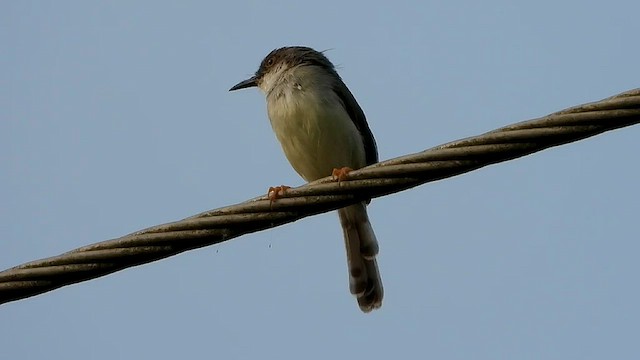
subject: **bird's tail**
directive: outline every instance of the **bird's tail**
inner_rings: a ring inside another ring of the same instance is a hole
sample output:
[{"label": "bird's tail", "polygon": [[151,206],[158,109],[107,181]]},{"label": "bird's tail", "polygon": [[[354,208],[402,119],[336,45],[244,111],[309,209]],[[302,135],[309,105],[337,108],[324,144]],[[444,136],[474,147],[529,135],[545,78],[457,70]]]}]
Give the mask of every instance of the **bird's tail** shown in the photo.
[{"label": "bird's tail", "polygon": [[367,214],[365,203],[360,203],[337,210],[343,230],[346,248],[350,290],[357,298],[360,309],[364,312],[369,312],[382,306],[383,287],[376,259],[379,247]]}]

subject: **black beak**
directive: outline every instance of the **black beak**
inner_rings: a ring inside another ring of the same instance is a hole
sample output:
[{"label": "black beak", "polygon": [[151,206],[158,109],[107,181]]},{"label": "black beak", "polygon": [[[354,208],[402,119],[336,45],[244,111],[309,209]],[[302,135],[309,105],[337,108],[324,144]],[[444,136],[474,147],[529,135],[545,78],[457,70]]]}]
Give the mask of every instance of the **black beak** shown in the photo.
[{"label": "black beak", "polygon": [[257,86],[257,78],[256,76],[252,76],[252,77],[246,80],[240,82],[228,90],[231,91],[242,89],[245,88],[253,87]]}]

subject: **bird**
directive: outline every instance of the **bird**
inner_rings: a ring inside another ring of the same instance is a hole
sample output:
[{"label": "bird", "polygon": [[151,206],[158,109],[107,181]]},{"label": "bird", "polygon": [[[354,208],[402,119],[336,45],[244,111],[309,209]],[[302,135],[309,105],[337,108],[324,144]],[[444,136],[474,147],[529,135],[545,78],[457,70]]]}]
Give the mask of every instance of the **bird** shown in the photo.
[{"label": "bird", "polygon": [[[332,62],[321,52],[305,46],[288,46],[275,49],[266,56],[253,76],[231,87],[229,91],[257,87],[265,94],[269,119],[273,130],[280,143],[286,157],[294,169],[304,180],[309,182],[332,175],[340,181],[347,179],[349,171],[367,166],[378,162],[377,146],[362,109],[337,72]],[[338,213],[345,241],[350,291],[356,298],[360,309],[366,313],[381,307],[384,293],[382,282],[376,258],[379,250],[379,245],[368,216],[366,207],[369,199],[340,209]],[[289,187],[282,186],[269,189],[269,194],[274,199]]]}]

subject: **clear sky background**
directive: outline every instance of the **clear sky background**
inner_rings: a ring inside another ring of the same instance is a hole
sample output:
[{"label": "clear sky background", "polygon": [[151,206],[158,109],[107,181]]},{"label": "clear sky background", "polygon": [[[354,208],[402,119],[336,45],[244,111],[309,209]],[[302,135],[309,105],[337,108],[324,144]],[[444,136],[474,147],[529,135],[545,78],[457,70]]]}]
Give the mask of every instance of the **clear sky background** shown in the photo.
[{"label": "clear sky background", "polygon": [[[0,14],[0,268],[6,268],[264,194],[270,185],[303,183],[285,159],[268,123],[263,95],[255,88],[229,94],[228,88],[251,75],[269,50],[286,45],[305,45],[325,50],[365,111],[383,159],[392,158],[639,87],[640,2],[630,1],[489,1],[443,2],[157,1],[2,1]],[[382,247],[379,259],[386,295],[382,310],[362,315],[348,290],[344,250],[337,214],[328,213],[30,298],[0,306],[0,359],[170,359],[179,358],[264,359],[416,358],[433,359],[638,359],[640,311],[638,218],[640,207],[638,162],[640,127],[623,129],[373,201],[368,211]]]}]

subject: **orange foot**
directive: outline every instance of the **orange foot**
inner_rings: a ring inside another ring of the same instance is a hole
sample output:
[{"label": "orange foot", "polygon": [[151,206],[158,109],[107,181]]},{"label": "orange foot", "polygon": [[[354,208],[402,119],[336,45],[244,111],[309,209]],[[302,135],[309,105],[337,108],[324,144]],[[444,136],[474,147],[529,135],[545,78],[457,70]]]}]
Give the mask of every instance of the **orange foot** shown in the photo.
[{"label": "orange foot", "polygon": [[354,170],[348,167],[343,167],[339,169],[335,168],[334,168],[332,172],[332,178],[337,181],[340,182],[348,179],[348,173]]},{"label": "orange foot", "polygon": [[285,193],[286,190],[291,188],[290,186],[282,185],[281,186],[271,187],[268,190],[268,194],[267,194],[269,198],[271,203],[275,201],[281,196]]}]

